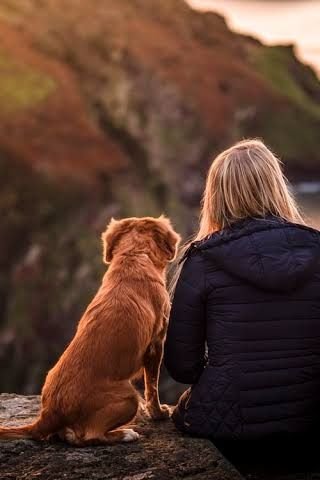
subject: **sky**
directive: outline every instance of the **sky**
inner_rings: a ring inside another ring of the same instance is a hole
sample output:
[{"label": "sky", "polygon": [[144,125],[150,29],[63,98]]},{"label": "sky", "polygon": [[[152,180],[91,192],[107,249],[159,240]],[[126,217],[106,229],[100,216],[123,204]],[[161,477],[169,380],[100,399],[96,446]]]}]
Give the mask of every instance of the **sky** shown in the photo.
[{"label": "sky", "polygon": [[225,15],[229,25],[232,29],[240,32],[252,34],[268,44],[287,43],[295,43],[297,53],[301,60],[314,66],[320,76],[320,0],[271,0],[267,1],[259,0],[186,0],[192,7],[204,10],[214,10]]}]

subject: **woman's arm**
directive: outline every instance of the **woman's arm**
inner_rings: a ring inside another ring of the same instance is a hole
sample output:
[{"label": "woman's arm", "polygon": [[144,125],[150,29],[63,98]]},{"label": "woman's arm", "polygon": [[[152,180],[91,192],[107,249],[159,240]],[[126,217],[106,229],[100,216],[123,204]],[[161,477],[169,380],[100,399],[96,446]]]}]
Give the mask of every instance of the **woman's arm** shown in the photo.
[{"label": "woman's arm", "polygon": [[186,259],[181,272],[176,288],[171,310],[164,355],[164,363],[170,375],[177,381],[181,383],[193,384],[196,383],[204,368],[205,362],[206,323],[205,310],[205,284],[204,261],[201,253],[197,252]]}]

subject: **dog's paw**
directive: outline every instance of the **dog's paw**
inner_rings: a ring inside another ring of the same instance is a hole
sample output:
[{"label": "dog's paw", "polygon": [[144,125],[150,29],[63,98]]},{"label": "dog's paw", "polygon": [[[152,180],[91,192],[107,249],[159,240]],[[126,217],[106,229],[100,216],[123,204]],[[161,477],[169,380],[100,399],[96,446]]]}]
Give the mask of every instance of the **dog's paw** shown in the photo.
[{"label": "dog's paw", "polygon": [[69,444],[73,445],[77,445],[79,444],[79,440],[74,431],[70,428],[66,428],[64,432],[64,440],[68,442]]},{"label": "dog's paw", "polygon": [[138,440],[139,438],[139,434],[135,431],[131,429],[123,429],[123,437],[122,441],[125,442],[133,442]]},{"label": "dog's paw", "polygon": [[149,408],[148,410],[150,415],[153,420],[164,420],[169,419],[172,413],[172,407],[169,406],[165,404],[164,404],[160,406],[160,410],[159,408],[155,409]]}]

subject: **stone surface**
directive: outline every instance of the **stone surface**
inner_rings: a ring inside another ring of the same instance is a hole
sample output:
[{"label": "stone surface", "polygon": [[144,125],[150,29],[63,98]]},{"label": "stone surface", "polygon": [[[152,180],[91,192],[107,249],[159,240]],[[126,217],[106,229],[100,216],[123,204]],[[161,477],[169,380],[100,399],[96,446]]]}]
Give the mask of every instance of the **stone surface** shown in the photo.
[{"label": "stone surface", "polygon": [[[69,480],[79,479],[142,480],[152,479],[157,480],[181,479],[185,478],[195,480],[241,480],[241,476],[235,469],[220,453],[210,441],[181,436],[170,421],[156,423],[149,420],[144,420],[137,425],[136,429],[142,435],[137,443],[85,448],[76,448],[60,443],[37,443],[29,440],[5,441],[0,441],[0,480],[56,480],[65,478]],[[1,394],[0,399],[0,425],[19,425],[31,421],[37,414],[39,406],[39,396],[20,396],[13,394]]]}]

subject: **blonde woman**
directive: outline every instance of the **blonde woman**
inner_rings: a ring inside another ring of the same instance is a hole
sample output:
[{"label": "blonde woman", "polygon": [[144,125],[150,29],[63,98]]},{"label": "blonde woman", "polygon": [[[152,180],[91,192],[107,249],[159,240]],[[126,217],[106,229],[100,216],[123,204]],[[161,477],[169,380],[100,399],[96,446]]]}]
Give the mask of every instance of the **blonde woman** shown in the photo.
[{"label": "blonde woman", "polygon": [[187,433],[220,440],[264,438],[282,433],[299,434],[319,429],[320,409],[320,233],[305,225],[289,190],[278,160],[260,140],[249,140],[238,143],[218,156],[210,166],[204,195],[199,232],[185,253],[179,278],[175,289],[165,350],[165,363],[170,374],[179,382],[193,385],[182,396],[172,416],[177,428]]}]

